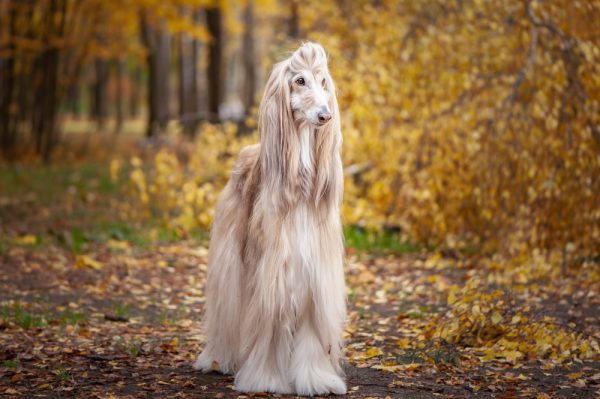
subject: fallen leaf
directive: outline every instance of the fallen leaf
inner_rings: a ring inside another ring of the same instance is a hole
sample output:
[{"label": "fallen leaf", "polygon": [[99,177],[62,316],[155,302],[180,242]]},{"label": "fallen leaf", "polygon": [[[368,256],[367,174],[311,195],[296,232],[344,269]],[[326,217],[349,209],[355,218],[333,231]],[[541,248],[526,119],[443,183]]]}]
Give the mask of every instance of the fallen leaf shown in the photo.
[{"label": "fallen leaf", "polygon": [[74,267],[78,269],[89,268],[99,270],[104,266],[99,262],[87,255],[78,255],[76,258]]},{"label": "fallen leaf", "polygon": [[25,235],[14,238],[14,242],[17,244],[24,245],[35,245],[37,242],[37,237],[34,235]]},{"label": "fallen leaf", "polygon": [[364,355],[366,359],[367,359],[375,357],[382,355],[383,351],[379,348],[371,348],[366,351]]}]

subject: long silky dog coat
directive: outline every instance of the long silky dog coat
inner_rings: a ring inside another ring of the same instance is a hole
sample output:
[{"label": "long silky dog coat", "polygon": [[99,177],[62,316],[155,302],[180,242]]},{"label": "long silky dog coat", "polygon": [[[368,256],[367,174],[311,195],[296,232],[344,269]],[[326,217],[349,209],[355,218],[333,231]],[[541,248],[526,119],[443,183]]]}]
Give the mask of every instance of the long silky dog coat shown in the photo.
[{"label": "long silky dog coat", "polygon": [[341,337],[346,314],[343,262],[344,249],[339,211],[343,188],[343,173],[340,152],[341,137],[340,118],[333,79],[329,75],[325,51],[319,44],[305,43],[288,58],[275,66],[269,78],[259,110],[260,143],[244,148],[240,153],[230,179],[218,201],[211,235],[204,325],[207,342],[193,367],[206,371],[217,369],[224,373],[234,373],[236,389],[246,392],[263,391],[311,395],[346,392],[341,365]]}]

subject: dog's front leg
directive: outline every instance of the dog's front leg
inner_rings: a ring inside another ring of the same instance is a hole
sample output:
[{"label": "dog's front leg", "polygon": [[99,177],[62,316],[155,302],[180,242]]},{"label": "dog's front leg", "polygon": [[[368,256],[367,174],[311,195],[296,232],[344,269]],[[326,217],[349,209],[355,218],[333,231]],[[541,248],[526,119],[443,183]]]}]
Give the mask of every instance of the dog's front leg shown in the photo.
[{"label": "dog's front leg", "polygon": [[293,317],[289,309],[289,299],[285,287],[284,269],[285,257],[280,250],[272,253],[265,253],[258,263],[256,273],[250,278],[253,282],[250,288],[252,295],[247,305],[241,332],[242,342],[242,356],[244,360],[242,366],[236,375],[235,384],[237,389],[244,392],[258,392],[289,393],[293,392],[289,377],[289,366],[292,338]]},{"label": "dog's front leg", "polygon": [[325,348],[322,343],[312,321],[307,316],[301,323],[299,329],[294,336],[293,351],[291,363],[291,376],[295,392],[300,395],[314,396],[315,395],[326,395],[331,393],[338,394],[345,394],[347,390],[346,385],[342,378],[338,375],[333,366],[329,355],[330,347]]},{"label": "dog's front leg", "polygon": [[245,363],[236,375],[235,382],[236,389],[245,392],[268,392],[284,394],[288,394],[293,392],[287,373],[287,368],[281,362],[280,356],[290,354],[281,354],[282,346],[281,339],[277,337],[278,333],[274,331],[269,332],[262,328]]}]

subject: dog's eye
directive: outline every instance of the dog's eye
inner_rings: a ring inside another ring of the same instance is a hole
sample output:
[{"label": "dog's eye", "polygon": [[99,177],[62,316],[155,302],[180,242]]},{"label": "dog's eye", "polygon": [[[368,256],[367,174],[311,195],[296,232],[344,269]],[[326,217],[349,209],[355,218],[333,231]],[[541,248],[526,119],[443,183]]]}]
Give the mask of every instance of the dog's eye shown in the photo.
[{"label": "dog's eye", "polygon": [[325,87],[326,85],[326,79],[323,79],[322,82],[322,86]]},{"label": "dog's eye", "polygon": [[298,85],[303,86],[305,85],[305,80],[301,77],[297,79],[296,82]]}]

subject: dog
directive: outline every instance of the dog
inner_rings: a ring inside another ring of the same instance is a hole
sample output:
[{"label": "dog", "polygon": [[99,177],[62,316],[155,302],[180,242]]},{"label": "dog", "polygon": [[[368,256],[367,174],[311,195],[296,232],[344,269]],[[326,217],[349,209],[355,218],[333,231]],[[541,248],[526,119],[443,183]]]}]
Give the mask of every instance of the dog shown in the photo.
[{"label": "dog", "polygon": [[235,374],[235,389],[244,392],[267,392],[308,396],[330,394],[345,394],[347,390],[342,369],[342,334],[346,316],[343,236],[339,212],[343,189],[343,172],[340,154],[341,137],[340,118],[334,82],[329,73],[326,53],[320,44],[304,42],[290,57],[275,65],[269,77],[259,109],[258,122],[261,143],[242,148],[230,178],[217,202],[209,249],[206,307],[203,323],[206,337],[205,347],[194,364],[194,369]]}]

